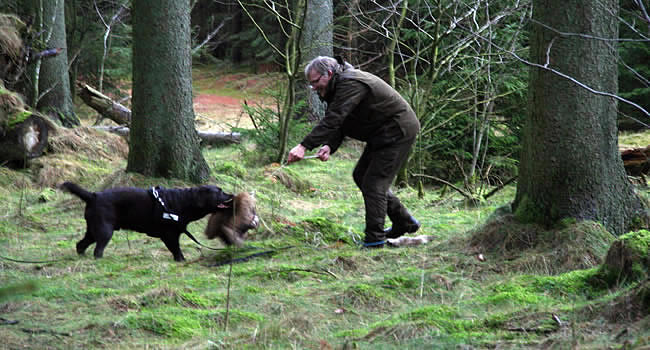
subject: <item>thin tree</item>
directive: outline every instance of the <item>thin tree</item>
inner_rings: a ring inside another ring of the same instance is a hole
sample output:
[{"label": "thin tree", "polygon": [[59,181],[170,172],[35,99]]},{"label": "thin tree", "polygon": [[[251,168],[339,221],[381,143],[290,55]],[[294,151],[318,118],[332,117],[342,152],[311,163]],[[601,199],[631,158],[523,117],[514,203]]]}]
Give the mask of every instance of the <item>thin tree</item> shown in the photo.
[{"label": "thin tree", "polygon": [[[301,42],[301,55],[305,64],[318,56],[333,56],[333,5],[332,0],[307,0],[307,12],[305,17]],[[314,119],[320,119],[324,116],[325,106],[320,100],[316,92],[312,91],[307,85],[306,93],[299,93],[297,98],[306,97],[308,102],[309,110]]]},{"label": "thin tree", "polygon": [[263,9],[277,21],[279,30],[286,38],[283,49],[279,47],[269,39],[267,32],[259,25],[257,20],[247,8],[253,5],[246,5],[239,0],[237,0],[242,9],[253,23],[262,37],[269,46],[282,60],[285,75],[287,80],[284,90],[283,100],[279,110],[278,122],[279,126],[278,145],[278,152],[275,158],[278,162],[282,162],[286,156],[290,125],[295,113],[297,79],[301,76],[301,56],[300,47],[302,31],[307,9],[306,0],[297,0],[291,3],[267,1]]},{"label": "thin tree", "polygon": [[[69,79],[65,24],[64,5],[64,0],[26,0],[26,5],[33,17],[33,30],[37,36],[33,39],[31,61],[28,67],[28,79],[26,93],[32,106],[58,120],[66,127],[72,127],[80,124],[79,120],[74,113],[74,107],[72,99]],[[42,59],[35,54],[47,50],[55,50],[58,54]]]},{"label": "thin tree", "polygon": [[[618,36],[617,0],[589,1],[533,0],[533,26],[530,51],[531,61],[539,66],[531,68],[529,91],[529,113],[524,129],[516,197],[512,207],[519,221],[551,225],[565,218],[592,220],[600,222],[611,232],[617,234],[624,233],[644,218],[641,204],[626,176],[617,147],[617,100],[609,96],[593,93],[573,82],[578,81],[597,90],[616,95],[618,70],[615,53],[615,43]],[[569,75],[573,80],[565,79]]]},{"label": "thin tree", "polygon": [[207,180],[210,172],[199,146],[199,139],[194,124],[194,115],[192,101],[190,10],[190,1],[164,0],[152,2],[141,0],[134,0],[133,5],[133,103],[129,153],[127,171],[137,172],[149,176],[171,177],[188,180],[197,183]]}]

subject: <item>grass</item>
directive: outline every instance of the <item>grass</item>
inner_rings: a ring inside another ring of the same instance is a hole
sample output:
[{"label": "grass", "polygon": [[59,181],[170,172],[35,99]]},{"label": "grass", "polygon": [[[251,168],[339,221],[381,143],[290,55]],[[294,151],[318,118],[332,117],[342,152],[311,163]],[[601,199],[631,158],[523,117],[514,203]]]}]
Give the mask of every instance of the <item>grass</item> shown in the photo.
[{"label": "grass", "polygon": [[[52,349],[85,348],[136,349],[142,348],[189,349],[337,349],[578,348],[583,349],[648,347],[650,343],[648,310],[633,318],[619,317],[622,303],[638,285],[599,290],[589,283],[597,267],[544,274],[538,267],[541,261],[553,266],[553,258],[543,253],[547,246],[505,254],[500,250],[480,251],[469,243],[493,212],[513,199],[515,188],[510,186],[477,207],[466,207],[461,198],[429,187],[421,200],[413,188],[395,190],[423,225],[419,233],[437,236],[435,241],[423,246],[397,249],[361,250],[353,243],[363,235],[362,199],[350,176],[359,147],[347,144],[330,162],[305,161],[289,166],[261,164],[251,159],[252,142],[239,145],[204,149],[204,156],[212,168],[213,183],[230,192],[255,191],[263,225],[251,234],[249,244],[258,250],[227,249],[216,251],[201,249],[184,236],[180,244],[188,261],[176,264],[161,241],[135,232],[117,231],[100,261],[88,256],[76,256],[74,245],[81,238],[85,225],[81,201],[46,184],[72,179],[93,190],[120,185],[181,187],[191,184],[124,173],[125,159],[107,152],[73,152],[60,149],[26,170],[0,169],[0,255],[22,260],[56,260],[43,263],[22,263],[0,260],[0,286],[0,292],[0,317],[18,324],[0,324],[2,347]],[[237,264],[214,267],[213,263],[273,248],[276,254],[262,256]],[[204,244],[220,247],[219,241],[206,241],[201,232],[208,220],[202,219],[188,227]],[[90,136],[97,148],[120,143],[115,135]],[[65,172],[53,171],[62,160],[68,165]],[[476,258],[478,252],[485,254],[484,262]]]}]

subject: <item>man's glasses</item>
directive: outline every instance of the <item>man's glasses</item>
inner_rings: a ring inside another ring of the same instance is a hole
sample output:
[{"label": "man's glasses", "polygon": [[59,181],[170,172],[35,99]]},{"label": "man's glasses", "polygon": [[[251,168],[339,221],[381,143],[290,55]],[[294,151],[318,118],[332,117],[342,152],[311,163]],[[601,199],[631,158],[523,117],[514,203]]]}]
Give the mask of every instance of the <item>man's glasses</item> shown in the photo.
[{"label": "man's glasses", "polygon": [[318,78],[313,80],[310,80],[309,83],[312,88],[316,83],[318,83],[320,79],[321,79],[324,74],[320,74]]}]

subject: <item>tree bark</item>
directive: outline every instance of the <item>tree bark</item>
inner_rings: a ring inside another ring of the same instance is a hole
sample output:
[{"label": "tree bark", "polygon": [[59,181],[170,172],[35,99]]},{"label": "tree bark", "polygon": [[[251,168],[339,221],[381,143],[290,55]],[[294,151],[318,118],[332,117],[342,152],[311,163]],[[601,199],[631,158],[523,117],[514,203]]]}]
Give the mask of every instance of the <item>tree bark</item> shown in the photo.
[{"label": "tree bark", "polygon": [[[529,89],[529,114],[523,130],[518,183],[513,210],[519,221],[540,223],[549,226],[564,218],[586,219],[600,222],[611,232],[620,236],[644,215],[640,201],[626,177],[621,158],[617,149],[616,100],[594,94],[546,70],[531,68]],[[561,36],[539,24],[533,24],[530,53],[532,62],[549,65],[587,85],[602,91],[617,93],[617,65],[614,41],[597,40],[574,35]],[[584,0],[567,2],[559,0],[533,0],[533,18],[544,25],[565,33],[579,33],[596,37],[617,39],[618,34],[618,0],[606,0],[595,2]]]},{"label": "tree bark", "polygon": [[[302,53],[303,63],[302,68],[314,58],[318,56],[333,56],[333,4],[332,0],[307,0],[307,11],[302,32],[300,45]],[[305,82],[305,89],[300,88],[297,92],[297,101],[306,98],[308,103],[310,120],[320,120],[324,115],[325,109],[325,105],[314,91]]]},{"label": "tree bark", "polygon": [[134,0],[133,5],[133,105],[129,153],[127,171],[140,173],[149,176],[170,177],[188,180],[197,183],[206,181],[209,176],[209,169],[199,146],[199,140],[194,127],[194,115],[192,101],[190,14],[190,1],[166,0],[156,1]]},{"label": "tree bark", "polygon": [[62,49],[60,54],[45,58],[38,58],[30,63],[30,69],[32,81],[30,82],[33,86],[28,90],[30,94],[29,99],[35,109],[51,116],[55,120],[59,120],[65,128],[80,125],[80,121],[74,112],[74,105],[72,99],[68,70],[68,65],[65,24],[64,0],[51,0],[47,1],[29,0],[30,8],[36,19],[34,31],[40,31],[41,35],[39,41],[44,42],[45,47],[33,47],[34,55],[38,52],[48,49]]}]

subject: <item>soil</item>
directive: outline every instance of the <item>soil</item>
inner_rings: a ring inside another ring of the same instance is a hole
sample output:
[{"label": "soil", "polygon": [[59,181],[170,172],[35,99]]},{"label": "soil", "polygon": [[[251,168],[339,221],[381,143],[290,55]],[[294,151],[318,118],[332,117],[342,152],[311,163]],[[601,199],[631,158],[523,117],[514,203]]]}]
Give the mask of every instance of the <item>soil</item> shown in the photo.
[{"label": "soil", "polygon": [[193,101],[197,128],[203,131],[218,132],[228,132],[234,128],[252,128],[253,124],[248,114],[243,110],[242,105],[246,102],[250,106],[263,103],[261,91],[266,87],[277,82],[277,73],[268,73],[256,75],[243,73],[226,74],[207,70],[196,70],[194,77],[195,95]]},{"label": "soil", "polygon": [[197,128],[203,131],[218,132],[227,132],[231,131],[233,127],[244,128],[251,128],[252,124],[251,120],[242,108],[243,100],[227,96],[222,96],[214,94],[199,94],[194,97],[193,103],[196,116],[196,122]]}]

